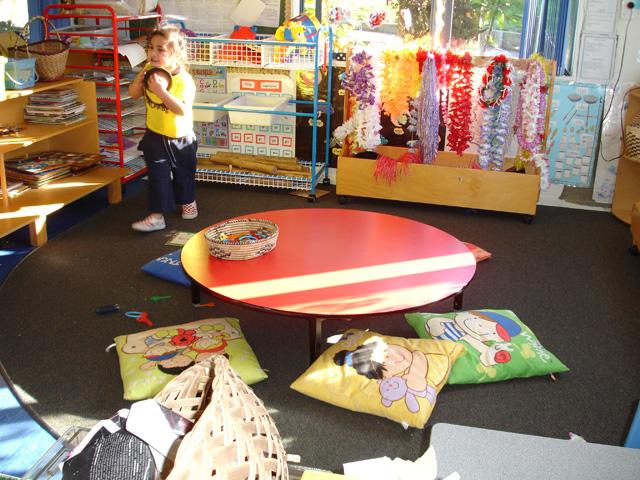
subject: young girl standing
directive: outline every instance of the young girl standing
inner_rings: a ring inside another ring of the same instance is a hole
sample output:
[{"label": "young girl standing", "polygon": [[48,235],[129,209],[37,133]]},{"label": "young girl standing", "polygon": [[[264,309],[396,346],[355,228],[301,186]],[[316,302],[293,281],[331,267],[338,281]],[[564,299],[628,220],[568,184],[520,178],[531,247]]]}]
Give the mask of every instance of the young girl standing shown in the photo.
[{"label": "young girl standing", "polygon": [[148,63],[129,86],[128,91],[133,98],[144,96],[146,107],[146,131],[138,147],[143,152],[148,172],[149,216],[132,224],[134,230],[148,232],[164,229],[166,225],[163,213],[173,210],[176,205],[180,205],[183,219],[194,219],[198,213],[195,198],[195,178],[197,143],[193,128],[192,106],[195,94],[195,83],[186,69],[186,41],[177,27],[168,26],[155,29],[149,37],[147,51]]}]

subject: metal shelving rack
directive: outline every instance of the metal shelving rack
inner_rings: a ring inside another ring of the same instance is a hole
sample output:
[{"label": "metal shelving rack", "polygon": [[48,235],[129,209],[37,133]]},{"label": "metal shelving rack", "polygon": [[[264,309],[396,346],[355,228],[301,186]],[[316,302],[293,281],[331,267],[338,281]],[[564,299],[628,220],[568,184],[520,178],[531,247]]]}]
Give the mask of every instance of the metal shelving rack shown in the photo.
[{"label": "metal shelving rack", "polygon": [[[107,5],[78,3],[80,4],[53,4],[45,7],[43,14],[48,20],[71,19],[75,24],[81,19],[87,19],[91,22],[81,25],[95,25],[95,31],[69,30],[60,30],[61,35],[68,37],[82,37],[94,39],[104,38],[109,45],[102,48],[71,46],[70,51],[70,60],[74,54],[79,54],[76,58],[82,58],[81,54],[90,54],[93,59],[93,64],[69,62],[67,68],[73,76],[73,71],[88,70],[110,74],[111,80],[94,80],[98,92],[104,89],[109,91],[106,95],[97,94],[98,104],[110,104],[114,107],[108,111],[98,110],[98,131],[101,137],[100,149],[116,151],[117,158],[103,160],[103,164],[129,169],[130,173],[122,179],[123,184],[147,172],[141,153],[131,157],[126,154],[124,132],[130,130],[144,130],[144,122],[130,122],[130,114],[135,114],[135,110],[122,109],[122,101],[126,99],[126,85],[130,82],[122,76],[119,55],[119,47],[122,43],[118,35],[122,31],[141,30],[143,29],[130,27],[130,22],[153,18],[158,19],[161,14],[129,15],[118,15],[112,6]],[[104,141],[105,136],[114,136],[118,141],[108,143]],[[145,112],[142,104],[141,111]]]},{"label": "metal shelving rack", "polygon": [[[197,180],[231,184],[261,186],[308,191],[308,197],[312,202],[317,200],[316,185],[321,176],[324,184],[329,184],[329,154],[331,115],[332,56],[333,34],[330,27],[322,27],[313,40],[308,42],[281,42],[265,35],[258,35],[256,40],[232,39],[225,35],[200,35],[187,38],[189,64],[290,71],[305,70],[314,72],[313,100],[288,100],[287,105],[312,105],[312,112],[259,109],[254,108],[250,110],[251,114],[287,115],[312,118],[312,154],[310,159],[299,163],[310,168],[311,172],[310,178],[293,177],[246,172],[234,172],[226,170],[198,167],[196,174]],[[324,121],[325,136],[324,161],[319,162],[317,158],[318,120],[321,113],[327,114]],[[319,77],[318,73],[320,68],[327,68],[327,99],[322,101],[319,97]],[[241,107],[197,105],[193,108],[242,112],[249,111]]]}]

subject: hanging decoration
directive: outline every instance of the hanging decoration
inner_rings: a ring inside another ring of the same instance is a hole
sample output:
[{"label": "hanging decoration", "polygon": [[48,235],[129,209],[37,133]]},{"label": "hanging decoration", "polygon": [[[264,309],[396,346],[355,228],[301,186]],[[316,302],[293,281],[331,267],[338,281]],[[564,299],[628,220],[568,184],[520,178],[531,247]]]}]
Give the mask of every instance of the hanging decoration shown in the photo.
[{"label": "hanging decoration", "polygon": [[347,71],[342,84],[343,88],[348,91],[355,100],[358,109],[363,109],[370,105],[374,105],[376,100],[376,89],[374,80],[375,76],[371,62],[372,57],[363,49],[353,53],[350,59],[349,70]]},{"label": "hanging decoration", "polygon": [[451,150],[461,156],[468,147],[472,136],[471,132],[472,116],[472,82],[473,62],[470,54],[466,52],[462,55],[456,56],[454,61],[450,66],[449,71],[449,75],[451,79],[447,121],[447,127],[448,131],[447,140],[447,144]]},{"label": "hanging decoration", "polygon": [[523,157],[528,158],[533,154],[539,153],[544,138],[546,103],[546,94],[547,88],[545,84],[545,73],[540,61],[535,59],[529,61],[526,73],[520,85],[521,91],[516,114],[515,127],[519,146],[524,150]]},{"label": "hanging decoration", "polygon": [[485,170],[502,170],[506,144],[508,135],[508,126],[511,113],[510,99],[512,82],[510,75],[511,68],[505,56],[500,54],[493,59],[482,78],[482,84],[479,90],[479,104],[484,109],[481,129],[478,162],[481,168]]},{"label": "hanging decoration", "polygon": [[397,127],[406,123],[409,110],[409,101],[417,96],[420,88],[420,75],[414,51],[405,48],[398,50],[386,50],[383,54],[383,60],[384,64],[381,81],[380,99],[382,106],[382,111],[388,115],[393,125]]},{"label": "hanging decoration", "polygon": [[421,89],[419,101],[419,110],[420,114],[418,124],[418,135],[420,139],[420,143],[422,158],[424,163],[432,164],[437,154],[439,139],[438,135],[439,123],[438,84],[435,57],[429,56],[425,61],[423,67]]},{"label": "hanging decoration", "polygon": [[380,67],[377,52],[368,53],[364,48],[353,52],[351,57],[349,67],[343,80],[342,86],[353,97],[354,105],[352,114],[353,122],[352,135],[353,151],[374,150],[381,142],[380,134],[381,128],[379,102],[379,83],[375,72],[380,72]]},{"label": "hanging decoration", "polygon": [[537,153],[532,156],[531,161],[539,170],[540,178],[540,188],[544,191],[548,189],[550,183],[549,176],[549,160],[546,154],[541,153]]},{"label": "hanging decoration", "polygon": [[368,19],[367,23],[370,29],[374,29],[378,27],[382,24],[386,17],[386,12],[381,10],[382,11],[378,11],[370,13]]}]

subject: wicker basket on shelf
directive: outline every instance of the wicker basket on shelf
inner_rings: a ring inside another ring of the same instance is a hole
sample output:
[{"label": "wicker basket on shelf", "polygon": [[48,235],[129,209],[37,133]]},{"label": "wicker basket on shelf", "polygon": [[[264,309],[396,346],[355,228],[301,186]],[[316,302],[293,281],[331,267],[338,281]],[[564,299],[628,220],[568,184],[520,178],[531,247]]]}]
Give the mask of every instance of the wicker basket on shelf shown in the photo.
[{"label": "wicker basket on shelf", "polygon": [[234,219],[212,226],[205,234],[209,252],[213,256],[227,260],[246,260],[260,256],[274,249],[276,245],[279,230],[276,224],[267,220],[257,219]]},{"label": "wicker basket on shelf", "polygon": [[211,390],[211,400],[191,431],[183,439],[178,449],[174,466],[167,480],[203,480],[288,479],[287,459],[278,430],[263,403],[254,393],[231,369],[227,359],[221,355],[214,355],[214,377]]},{"label": "wicker basket on shelf", "polygon": [[158,403],[185,418],[194,422],[198,419],[206,407],[209,397],[214,371],[213,358],[209,358],[192,366],[185,370],[167,384],[154,398]]},{"label": "wicker basket on shelf", "polygon": [[41,41],[18,46],[16,38],[16,44],[11,50],[12,55],[18,58],[35,57],[36,61],[36,70],[39,81],[52,81],[60,79],[64,76],[69,50],[69,45],[61,39],[60,35],[52,23],[42,16],[37,16],[30,19],[28,23],[24,26],[20,37],[27,41],[31,23],[37,19],[48,25],[57,36],[57,39],[46,39]]}]

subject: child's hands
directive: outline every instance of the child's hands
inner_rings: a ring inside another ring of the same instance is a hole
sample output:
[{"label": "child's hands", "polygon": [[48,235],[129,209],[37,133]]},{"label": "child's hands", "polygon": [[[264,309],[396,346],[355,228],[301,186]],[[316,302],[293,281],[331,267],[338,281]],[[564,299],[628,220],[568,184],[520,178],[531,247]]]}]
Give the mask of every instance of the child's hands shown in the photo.
[{"label": "child's hands", "polygon": [[154,73],[149,76],[148,80],[147,87],[151,92],[158,96],[161,96],[168,91],[169,82],[167,78],[163,75],[158,73]]}]

